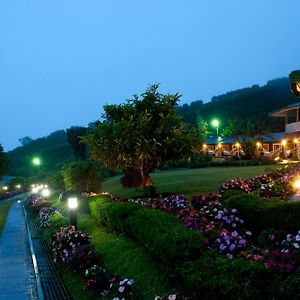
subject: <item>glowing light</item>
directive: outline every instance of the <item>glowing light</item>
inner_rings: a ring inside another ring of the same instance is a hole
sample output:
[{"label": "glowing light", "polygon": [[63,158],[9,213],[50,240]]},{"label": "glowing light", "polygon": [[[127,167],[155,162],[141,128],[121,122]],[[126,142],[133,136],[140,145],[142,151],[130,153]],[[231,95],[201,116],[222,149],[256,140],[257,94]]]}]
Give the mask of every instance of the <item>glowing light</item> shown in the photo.
[{"label": "glowing light", "polygon": [[49,189],[45,188],[46,189],[43,189],[41,193],[43,197],[47,197],[51,194],[50,193]]},{"label": "glowing light", "polygon": [[17,185],[16,186],[17,189],[21,188],[21,185],[19,184]]},{"label": "glowing light", "polygon": [[215,119],[213,121],[212,119],[212,124],[214,127],[218,127],[219,125],[219,120]]},{"label": "glowing light", "polygon": [[240,143],[237,142],[236,144],[235,142],[235,146],[236,148],[240,148]]},{"label": "glowing light", "polygon": [[299,142],[297,138],[295,138],[294,141],[295,145],[296,144]]},{"label": "glowing light", "polygon": [[294,186],[296,190],[297,188],[299,191],[300,187],[300,178],[298,175],[297,178],[294,182]]},{"label": "glowing light", "polygon": [[34,165],[39,166],[41,163],[40,159],[36,157],[32,160],[32,161]]},{"label": "glowing light", "polygon": [[281,144],[283,145],[281,146],[286,146],[287,142],[286,140],[282,140]]},{"label": "glowing light", "polygon": [[207,145],[205,144],[203,144],[203,148],[207,148]]},{"label": "glowing light", "polygon": [[32,193],[38,193],[38,188],[34,187],[32,189]]},{"label": "glowing light", "polygon": [[8,187],[7,186],[3,186],[3,190],[7,191],[8,189]]},{"label": "glowing light", "polygon": [[78,202],[76,197],[71,197],[73,198],[68,198],[68,205],[70,209],[76,209],[78,206]]}]

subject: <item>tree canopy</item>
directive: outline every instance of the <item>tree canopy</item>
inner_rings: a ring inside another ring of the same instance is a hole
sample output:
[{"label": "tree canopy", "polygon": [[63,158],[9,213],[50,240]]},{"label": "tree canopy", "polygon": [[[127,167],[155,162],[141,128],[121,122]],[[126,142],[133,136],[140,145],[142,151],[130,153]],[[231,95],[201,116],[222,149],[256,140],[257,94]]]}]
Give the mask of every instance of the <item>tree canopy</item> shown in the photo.
[{"label": "tree canopy", "polygon": [[0,143],[0,179],[2,179],[5,173],[7,165],[7,162],[5,153],[4,153],[2,145]]},{"label": "tree canopy", "polygon": [[92,159],[100,161],[110,168],[134,169],[140,174],[141,180],[141,184],[145,185],[148,180],[149,173],[158,166],[164,164],[166,160],[175,159],[190,155],[200,142],[194,127],[185,125],[177,114],[175,108],[180,98],[178,94],[172,95],[168,94],[166,95],[158,93],[158,85],[152,85],[140,96],[134,96],[134,99],[126,101],[127,103],[119,105],[108,105],[104,106],[104,122],[98,121],[86,137],[81,139],[90,146],[91,154]]}]

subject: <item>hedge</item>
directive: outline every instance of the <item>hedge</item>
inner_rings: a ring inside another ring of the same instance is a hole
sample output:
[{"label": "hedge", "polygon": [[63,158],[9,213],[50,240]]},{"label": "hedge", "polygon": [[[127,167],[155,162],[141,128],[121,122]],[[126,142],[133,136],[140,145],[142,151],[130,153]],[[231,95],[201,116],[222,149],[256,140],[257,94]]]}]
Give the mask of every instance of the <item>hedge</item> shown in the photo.
[{"label": "hedge", "polygon": [[[292,275],[266,270],[262,262],[257,262],[241,259],[229,260],[220,253],[208,249],[203,243],[203,238],[202,234],[188,229],[173,216],[161,211],[154,210],[130,203],[121,203],[107,202],[97,198],[90,203],[91,213],[99,223],[105,226],[109,230],[124,234],[128,237],[135,240],[145,247],[154,259],[163,264],[169,272],[170,283],[176,284],[177,292],[181,292],[195,299],[299,299],[300,292],[299,277],[296,273]],[[231,197],[227,205],[240,203],[239,198],[244,199],[241,204],[248,204],[246,212],[256,210],[252,220],[254,225],[259,203],[262,211],[270,205],[260,200],[255,194]]]},{"label": "hedge", "polygon": [[130,238],[136,241],[145,247],[152,256],[168,267],[173,268],[179,265],[184,261],[191,260],[200,255],[206,247],[203,242],[204,239],[202,234],[188,229],[173,216],[161,211],[148,209],[135,204],[125,203],[105,203],[98,199],[90,203],[91,213],[94,218],[100,223],[112,231],[126,234]]},{"label": "hedge", "polygon": [[284,230],[291,233],[300,230],[300,203],[294,202],[285,202],[278,200],[272,200],[264,199],[255,194],[243,194],[230,197],[224,203],[225,206],[237,209],[239,214],[245,221],[245,227],[257,234],[264,230],[271,229],[280,230]]}]

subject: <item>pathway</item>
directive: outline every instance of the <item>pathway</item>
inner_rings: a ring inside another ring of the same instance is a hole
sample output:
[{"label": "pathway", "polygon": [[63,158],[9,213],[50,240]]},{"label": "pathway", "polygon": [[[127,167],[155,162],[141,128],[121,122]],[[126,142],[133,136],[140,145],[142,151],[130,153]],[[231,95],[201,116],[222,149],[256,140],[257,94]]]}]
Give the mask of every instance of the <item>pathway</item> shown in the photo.
[{"label": "pathway", "polygon": [[21,203],[16,202],[11,207],[8,215],[7,220],[0,239],[0,300],[38,300],[37,293],[36,281],[33,268],[29,245],[23,208]]}]

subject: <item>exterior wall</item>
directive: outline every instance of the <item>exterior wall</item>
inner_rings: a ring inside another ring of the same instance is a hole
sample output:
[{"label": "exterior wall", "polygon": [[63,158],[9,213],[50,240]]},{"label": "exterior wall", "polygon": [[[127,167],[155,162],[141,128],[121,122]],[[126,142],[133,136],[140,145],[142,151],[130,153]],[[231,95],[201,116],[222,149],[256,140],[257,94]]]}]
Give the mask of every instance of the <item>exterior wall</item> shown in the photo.
[{"label": "exterior wall", "polygon": [[300,135],[300,122],[293,122],[295,123],[286,124],[285,131],[287,133],[292,133],[299,132]]}]

